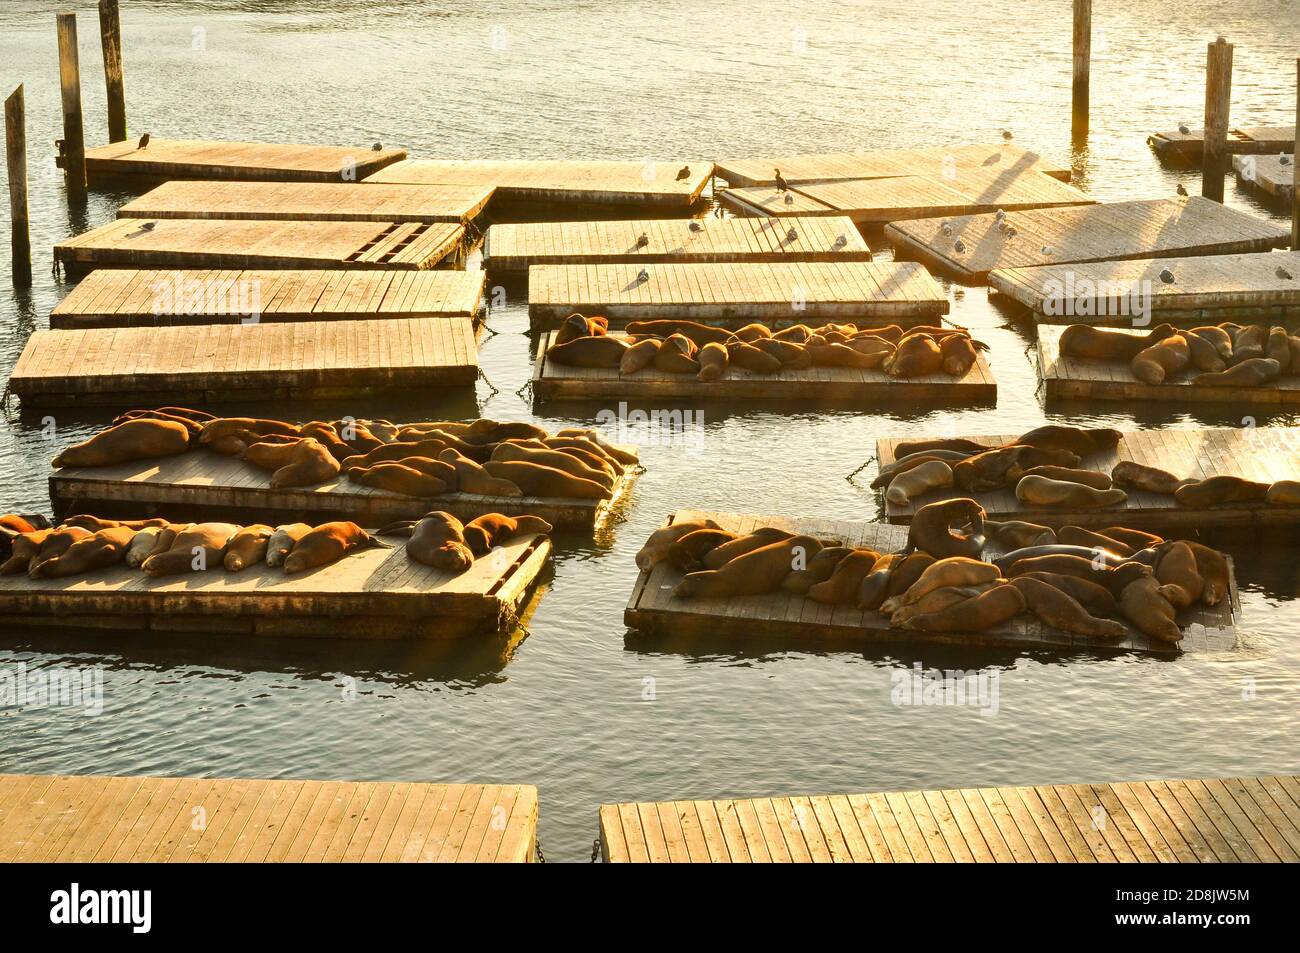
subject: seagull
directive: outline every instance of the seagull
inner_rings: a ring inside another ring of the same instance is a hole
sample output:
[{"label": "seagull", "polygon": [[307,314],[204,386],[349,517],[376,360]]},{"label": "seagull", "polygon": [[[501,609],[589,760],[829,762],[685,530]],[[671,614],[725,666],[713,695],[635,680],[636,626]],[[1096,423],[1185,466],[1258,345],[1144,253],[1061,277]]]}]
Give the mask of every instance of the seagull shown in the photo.
[{"label": "seagull", "polygon": [[643,283],[649,280],[649,276],[648,272],[644,267],[638,272],[637,280],[639,283]]},{"label": "seagull", "polygon": [[790,190],[788,184],[781,174],[779,168],[774,169],[775,177],[775,184],[778,192],[786,192]]},{"label": "seagull", "polygon": [[1278,278],[1284,280],[1293,280],[1293,275],[1288,270],[1283,267],[1279,266],[1275,273]]},{"label": "seagull", "polygon": [[1008,129],[1003,129],[1001,135],[1004,142],[1010,142],[1013,138],[1013,133]]},{"label": "seagull", "polygon": [[834,243],[834,247],[837,249],[842,248],[847,244],[847,239],[845,235],[841,233],[837,237]]},{"label": "seagull", "polygon": [[999,208],[995,213],[995,220],[1000,223],[1006,218],[1006,214],[1004,210]]},{"label": "seagull", "polygon": [[1188,197],[1189,193],[1183,184],[1179,183],[1176,190],[1178,195],[1182,197]]},{"label": "seagull", "polygon": [[1180,123],[1178,126],[1179,133],[1185,135],[1189,135],[1191,131],[1189,127],[1186,123]]},{"label": "seagull", "polygon": [[954,245],[954,249],[958,254],[963,253],[966,249],[965,243],[961,239],[957,239]]},{"label": "seagull", "polygon": [[1018,230],[1012,225],[1008,225],[1005,231],[1006,237],[1009,239],[1014,237],[1018,234]]},{"label": "seagull", "polygon": [[1290,165],[1292,161],[1291,156],[1284,154],[1279,154],[1278,160],[1281,166],[1285,166]]},{"label": "seagull", "polygon": [[648,235],[643,232],[639,236],[636,242],[636,248],[642,248],[647,247],[649,243]]},{"label": "seagull", "polygon": [[152,231],[156,227],[156,223],[152,221],[148,221],[140,224],[139,228],[143,231]]},{"label": "seagull", "polygon": [[786,235],[787,240],[791,242],[797,240],[798,234],[795,228],[791,227],[788,231]]},{"label": "seagull", "polygon": [[1162,282],[1166,284],[1173,284],[1175,281],[1175,276],[1168,268],[1164,268],[1159,272],[1159,277]]},{"label": "seagull", "polygon": [[147,131],[139,138],[137,149],[141,150],[147,147],[150,141],[150,135]]},{"label": "seagull", "polygon": [[688,179],[690,175],[690,169],[688,164],[679,170],[676,176],[676,180],[680,181]]},{"label": "seagull", "polygon": [[690,231],[698,232],[703,230],[703,223],[697,220],[691,220],[688,227]]},{"label": "seagull", "polygon": [[792,194],[786,191],[784,198],[784,203],[787,205],[792,205],[794,201]]},{"label": "seagull", "polygon": [[951,236],[953,232],[952,226],[947,222],[943,222],[940,227],[942,234],[946,236]]},{"label": "seagull", "polygon": [[1050,256],[1054,253],[1054,248],[1050,245],[1044,245],[1041,249],[1041,254]]}]

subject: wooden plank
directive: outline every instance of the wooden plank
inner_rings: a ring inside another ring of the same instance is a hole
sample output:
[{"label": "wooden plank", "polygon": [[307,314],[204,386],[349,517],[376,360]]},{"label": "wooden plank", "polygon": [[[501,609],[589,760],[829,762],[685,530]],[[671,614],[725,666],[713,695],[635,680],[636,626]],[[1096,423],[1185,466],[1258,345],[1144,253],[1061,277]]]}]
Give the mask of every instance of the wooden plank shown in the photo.
[{"label": "wooden plank", "polygon": [[1284,152],[1269,155],[1233,155],[1232,160],[1233,168],[1239,181],[1248,187],[1280,201],[1284,205],[1290,205],[1294,199],[1295,179],[1295,155]]},{"label": "wooden plank", "polygon": [[[1274,153],[1295,151],[1295,126],[1262,126],[1229,129],[1227,140],[1227,152],[1232,155]],[[1157,132],[1148,137],[1148,143],[1161,158],[1188,161],[1200,161],[1204,147],[1204,129],[1189,127],[1186,132],[1176,129]]]}]

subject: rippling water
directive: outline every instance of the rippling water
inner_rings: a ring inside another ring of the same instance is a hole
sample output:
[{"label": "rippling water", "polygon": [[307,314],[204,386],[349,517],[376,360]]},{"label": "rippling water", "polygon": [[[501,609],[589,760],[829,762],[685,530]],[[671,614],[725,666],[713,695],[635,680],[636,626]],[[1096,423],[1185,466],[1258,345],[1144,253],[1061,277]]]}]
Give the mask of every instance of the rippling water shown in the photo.
[{"label": "rippling water", "polygon": [[[642,538],[679,506],[842,518],[875,518],[870,467],[850,481],[880,435],[1020,432],[1047,420],[1028,353],[1033,338],[976,289],[951,289],[954,321],[979,329],[1001,388],[996,410],[849,410],[707,406],[702,439],[646,445],[646,467],[612,525],[595,536],[565,535],[524,632],[450,646],[242,641],[210,636],[134,637],[103,631],[73,638],[10,630],[0,635],[0,665],[104,665],[107,710],[97,718],[59,709],[0,709],[0,771],[527,782],[541,787],[541,840],[551,860],[585,860],[601,801],[1296,771],[1300,666],[1296,558],[1285,542],[1231,539],[1245,611],[1239,647],[1229,654],[1164,659],[886,647],[827,652],[781,644],[637,639],[621,625]],[[1205,44],[1221,32],[1235,43],[1233,124],[1291,123],[1300,5],[1269,0],[1140,1],[1096,10],[1092,136],[1087,152],[1069,154],[1069,4],[1037,0],[744,4],[499,1],[485,17],[470,5],[405,2],[129,2],[123,15],[129,124],[160,136],[402,145],[419,157],[695,158],[987,141],[1009,126],[1019,142],[1070,159],[1082,184],[1105,200],[1172,195],[1178,180],[1197,190],[1196,175],[1163,170],[1143,142],[1148,132],[1201,118]],[[0,365],[5,373],[67,287],[49,278],[53,242],[110,219],[124,196],[93,194],[84,208],[70,208],[51,158],[59,117],[54,3],[8,0],[0,10],[0,88],[26,83],[36,285],[28,295],[0,286]],[[525,295],[512,288],[509,305],[492,313],[476,407],[421,398],[338,409],[396,419],[452,412],[531,419],[532,406],[515,392],[531,374]],[[940,668],[992,668],[1002,673],[997,717],[966,708],[898,708],[889,702],[890,671],[917,661]],[[12,407],[0,423],[0,506],[47,510],[46,476],[54,445]],[[1241,424],[1240,411],[1098,403],[1050,417],[1071,424],[1165,427]],[[81,15],[83,93],[90,144],[107,138],[94,13]],[[598,407],[550,405],[535,419],[548,426],[588,423]],[[104,417],[59,415],[58,444],[85,437]],[[1283,220],[1229,184],[1228,202]],[[1291,415],[1252,412],[1261,426],[1292,424]],[[356,679],[357,699],[344,700],[344,678]],[[645,678],[654,677],[655,700],[642,698]]]}]

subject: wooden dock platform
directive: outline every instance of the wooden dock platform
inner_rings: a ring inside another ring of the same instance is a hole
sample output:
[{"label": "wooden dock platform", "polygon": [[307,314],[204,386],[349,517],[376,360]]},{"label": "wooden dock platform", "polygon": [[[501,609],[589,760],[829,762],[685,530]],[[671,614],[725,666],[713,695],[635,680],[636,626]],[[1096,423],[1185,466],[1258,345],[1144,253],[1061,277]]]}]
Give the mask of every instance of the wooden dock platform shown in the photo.
[{"label": "wooden dock platform", "polygon": [[[649,572],[640,571],[624,614],[625,625],[642,632],[682,639],[710,640],[722,637],[779,639],[801,645],[821,641],[848,643],[877,642],[942,643],[973,647],[978,646],[1111,652],[1139,652],[1174,655],[1184,652],[1229,651],[1236,645],[1235,625],[1241,611],[1233,575],[1230,597],[1217,607],[1194,607],[1179,613],[1178,620],[1187,635],[1178,645],[1154,640],[1127,625],[1129,636],[1119,641],[1098,640],[1050,628],[1027,613],[983,632],[925,632],[892,628],[886,615],[850,606],[829,606],[784,591],[744,597],[675,599],[670,592],[684,574],[662,562]],[[710,519],[731,532],[746,533],[763,526],[843,540],[847,546],[867,546],[879,552],[898,552],[906,546],[906,529],[879,523],[789,518],[688,510],[671,515],[668,521]]]},{"label": "wooden dock platform", "polygon": [[601,805],[599,812],[601,852],[605,863],[980,862],[989,863],[1274,863],[1300,860],[1300,776],[1276,776],[1065,784],[849,794]]},{"label": "wooden dock platform", "polygon": [[[1261,126],[1229,129],[1227,137],[1227,153],[1232,154],[1262,154],[1295,151],[1295,126]],[[1204,128],[1189,128],[1187,134],[1175,129],[1155,133],[1148,137],[1148,143],[1162,159],[1189,161],[1199,161],[1204,151]]]},{"label": "wooden dock platform", "polygon": [[1008,212],[1004,221],[1017,232],[1011,237],[1000,230],[994,214],[897,222],[886,227],[885,235],[902,257],[913,258],[967,282],[984,282],[993,270],[1079,262],[1257,252],[1286,246],[1290,232],[1273,223],[1202,197],[1130,201],[1075,207]]},{"label": "wooden dock platform", "polygon": [[530,863],[536,859],[537,789],[529,785],[435,784],[422,782],[218,779],[124,776],[0,775],[0,862],[192,862],[227,863],[412,862]]},{"label": "wooden dock platform", "polygon": [[119,208],[118,218],[169,219],[286,220],[309,220],[436,223],[441,222],[466,223],[478,216],[487,205],[494,190],[489,186],[373,184],[308,182],[198,181],[179,180],[167,182]]},{"label": "wooden dock platform", "polygon": [[80,281],[50,313],[50,328],[65,329],[173,325],[228,324],[414,318],[465,318],[479,322],[486,277],[485,271],[299,270],[166,270],[97,269]]},{"label": "wooden dock platform", "polygon": [[[988,275],[989,287],[1026,307],[1035,322],[1049,324],[1134,324],[1134,319],[1194,326],[1224,322],[1277,322],[1300,316],[1300,252],[1265,252],[1233,255],[1215,255],[997,269]],[[1159,276],[1166,268],[1176,277],[1173,283],[1164,283]]]},{"label": "wooden dock platform", "polygon": [[473,386],[478,374],[477,348],[472,322],[461,318],[392,318],[372,320],[162,327],[107,328],[37,331],[30,337],[9,379],[9,390],[31,406],[202,404],[247,400],[308,399],[366,395],[416,387]]},{"label": "wooden dock platform", "polygon": [[581,368],[550,362],[546,356],[558,332],[545,332],[539,341],[532,380],[533,392],[538,399],[574,399],[607,398],[840,400],[858,402],[929,401],[955,405],[991,405],[996,402],[997,384],[983,354],[963,377],[957,378],[941,373],[906,379],[892,378],[879,369],[828,367],[783,370],[775,374],[763,374],[731,366],[719,380],[703,382],[690,375],[663,372],[651,367],[629,374],[620,374],[618,368]]},{"label": "wooden dock platform", "polygon": [[[1243,427],[1126,431],[1117,448],[1086,457],[1079,466],[1110,473],[1116,463],[1125,459],[1166,470],[1181,478],[1203,479],[1216,475],[1232,475],[1263,483],[1296,478],[1300,456],[1300,427]],[[1141,529],[1203,529],[1300,523],[1300,506],[1235,502],[1206,507],[1181,506],[1170,496],[1127,489],[1128,499],[1124,505],[1097,509],[1035,506],[1019,502],[1012,487],[971,493],[950,489],[927,493],[906,506],[883,502],[885,517],[890,523],[909,523],[916,509],[933,501],[965,496],[978,500],[993,520],[1023,520],[1056,527],[1071,524],[1094,528],[1117,525]],[[908,438],[881,438],[876,445],[876,455],[881,467],[893,462],[896,443]],[[1018,435],[984,436],[957,435],[993,447],[1015,440]]]},{"label": "wooden dock platform", "polygon": [[[582,206],[633,205],[686,209],[698,202],[713,172],[713,163],[689,160],[664,161],[472,160],[405,159],[366,176],[366,183],[389,183],[467,185],[494,188],[499,201],[566,204]],[[688,170],[686,177],[677,178],[683,168]]]},{"label": "wooden dock platform", "polygon": [[[1234,169],[1239,180],[1288,206],[1294,200],[1295,182],[1295,154],[1278,153],[1269,155],[1234,155],[1232,159]],[[1283,162],[1283,155],[1287,161]]]},{"label": "wooden dock platform", "polygon": [[[634,263],[638,264],[809,261],[871,261],[871,251],[848,217],[774,219],[770,218],[676,219],[558,223],[495,224],[489,229],[483,252],[484,267],[497,271],[520,272],[537,265]],[[647,243],[638,245],[643,235]]]},{"label": "wooden dock platform", "polygon": [[429,224],[414,222],[221,220],[217,219],[148,219],[122,218],[54,245],[55,260],[74,275],[99,267],[176,268],[400,269],[405,270],[430,269],[457,250],[465,237],[463,226],[445,221]]},{"label": "wooden dock platform", "polygon": [[529,268],[529,313],[532,330],[552,328],[573,312],[605,316],[615,329],[633,320],[674,319],[737,327],[757,321],[775,326],[833,321],[863,323],[934,324],[950,309],[943,290],[924,267],[912,262],[829,262],[701,263],[660,264],[646,269],[647,279],[639,281],[639,264],[539,265]]}]

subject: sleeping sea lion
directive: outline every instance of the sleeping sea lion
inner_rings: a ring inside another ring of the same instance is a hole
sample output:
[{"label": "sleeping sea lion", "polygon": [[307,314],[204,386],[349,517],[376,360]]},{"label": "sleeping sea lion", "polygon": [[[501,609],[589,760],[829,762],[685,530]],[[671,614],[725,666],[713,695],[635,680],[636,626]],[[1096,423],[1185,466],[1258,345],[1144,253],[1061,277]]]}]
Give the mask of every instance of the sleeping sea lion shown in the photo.
[{"label": "sleeping sea lion", "polygon": [[1026,503],[1047,506],[1067,506],[1096,508],[1122,505],[1127,499],[1127,494],[1120,489],[1098,490],[1082,484],[1050,479],[1039,476],[1025,476],[1016,485],[1015,493],[1018,499]]},{"label": "sleeping sea lion", "polygon": [[1116,485],[1164,495],[1172,495],[1181,486],[1190,481],[1181,479],[1164,470],[1130,461],[1120,461],[1112,468],[1111,475]]},{"label": "sleeping sea lion", "polygon": [[1006,485],[1008,473],[1015,467],[1023,470],[1046,465],[1074,467],[1080,462],[1079,456],[1069,450],[1013,444],[974,455],[953,465],[953,483],[957,488],[970,492],[999,489]]},{"label": "sleeping sea lion", "polygon": [[[579,477],[553,467],[520,460],[489,460],[483,467],[491,477],[508,482],[519,488],[525,496],[556,497],[591,499],[606,499],[612,497],[612,490],[602,483]],[[462,489],[466,485],[462,479]]]},{"label": "sleeping sea lion", "polygon": [[790,538],[793,534],[773,527],[761,527],[748,534],[719,545],[706,553],[702,561],[707,569],[718,569],[739,556],[777,541]]},{"label": "sleeping sea lion", "polygon": [[0,566],[0,575],[8,575],[28,572],[31,564],[38,555],[45,540],[55,530],[43,529],[20,534],[12,538],[10,555]]},{"label": "sleeping sea lion", "polygon": [[899,627],[906,629],[922,631],[956,631],[979,632],[1007,621],[1025,611],[1026,603],[1021,591],[1012,584],[994,585],[980,594],[947,607],[941,611],[912,616],[904,620]]},{"label": "sleeping sea lion", "polygon": [[52,465],[57,468],[110,466],[114,464],[175,455],[185,452],[190,446],[190,430],[179,422],[142,418],[127,421],[105,429],[87,440],[66,448],[53,459]]},{"label": "sleeping sea lion", "polygon": [[241,528],[232,524],[215,522],[190,525],[176,534],[169,549],[149,556],[139,568],[152,578],[183,573],[204,571],[223,565],[224,551],[229,541]]},{"label": "sleeping sea lion", "polygon": [[679,521],[656,530],[651,534],[636,555],[635,562],[638,568],[643,571],[649,571],[657,564],[665,559],[669,548],[676,542],[688,534],[704,529],[721,530],[720,526],[710,518],[705,520]]},{"label": "sleeping sea lion", "polygon": [[773,355],[751,344],[740,341],[732,341],[726,344],[728,359],[728,366],[733,366],[761,374],[775,374],[781,370],[781,361]]},{"label": "sleeping sea lion", "polygon": [[287,457],[287,462],[272,474],[270,484],[272,489],[313,486],[322,484],[338,475],[342,466],[327,446],[314,438],[306,438],[295,444]]},{"label": "sleeping sea lion", "polygon": [[1054,544],[1031,546],[1014,550],[996,557],[992,561],[1005,574],[1010,574],[1018,562],[1039,557],[1067,555],[1087,559],[1096,567],[1114,568],[1125,562],[1128,557],[1107,548],[1089,545],[1079,545],[1060,542]]},{"label": "sleeping sea lion", "polygon": [[581,438],[587,441],[594,443],[603,451],[625,466],[631,466],[639,463],[639,457],[635,449],[616,445],[609,442],[597,431],[589,428],[565,428],[555,433],[554,438]]},{"label": "sleeping sea lion", "polygon": [[1093,559],[1070,554],[1050,554],[1041,556],[1020,559],[1008,567],[1005,574],[1009,578],[1038,573],[1048,573],[1072,576],[1094,582],[1117,596],[1125,586],[1135,579],[1153,574],[1150,567],[1129,561],[1111,568],[1097,564]]},{"label": "sleeping sea lion", "polygon": [[1223,371],[1227,366],[1226,360],[1221,356],[1213,343],[1198,334],[1184,331],[1183,336],[1188,344],[1191,366],[1200,372],[1215,373]]},{"label": "sleeping sea lion", "polygon": [[43,561],[30,569],[31,578],[64,578],[81,575],[119,563],[135,534],[134,530],[127,527],[114,527],[102,530],[76,541],[60,555]]},{"label": "sleeping sea lion", "polygon": [[1008,470],[1007,481],[1010,486],[1018,483],[1020,478],[1026,475],[1041,476],[1050,479],[1082,484],[1100,490],[1110,489],[1112,485],[1112,477],[1100,471],[1048,465],[1022,469],[1014,463]]},{"label": "sleeping sea lion", "polygon": [[1159,544],[1164,541],[1163,537],[1142,531],[1119,526],[1110,526],[1097,531],[1102,535],[1120,542],[1126,545],[1135,551]]},{"label": "sleeping sea lion", "polygon": [[1057,532],[1057,540],[1063,544],[1107,551],[1111,552],[1125,558],[1129,558],[1136,552],[1132,547],[1122,541],[1107,536],[1075,525],[1067,525]]},{"label": "sleeping sea lion", "polygon": [[687,574],[672,591],[673,598],[716,597],[760,594],[776,590],[792,570],[796,546],[810,559],[822,548],[820,542],[812,536],[790,536],[735,557],[716,570],[708,570]]},{"label": "sleeping sea lion", "polygon": [[988,445],[979,443],[965,438],[936,438],[927,440],[901,441],[895,445],[894,451],[895,461],[912,454],[933,450],[961,451],[969,455],[986,451],[995,448]]},{"label": "sleeping sea lion", "polygon": [[378,489],[413,497],[427,499],[444,495],[450,491],[448,484],[441,478],[400,462],[383,462],[369,467],[353,469],[348,475],[352,481]]},{"label": "sleeping sea lion", "polygon": [[274,435],[299,436],[300,428],[296,425],[283,421],[254,418],[216,418],[204,423],[199,439],[200,444],[209,445],[220,439],[230,436],[242,437],[245,435],[259,437]]},{"label": "sleeping sea lion", "polygon": [[871,369],[880,366],[885,356],[883,352],[864,352],[842,343],[828,343],[819,345],[810,343],[803,348],[810,360],[811,365],[817,367],[837,367],[863,369]]},{"label": "sleeping sea lion", "polygon": [[1120,593],[1119,604],[1121,614],[1141,632],[1160,641],[1175,643],[1183,639],[1183,634],[1176,621],[1176,612],[1172,605],[1159,590],[1159,585],[1153,576],[1143,576],[1129,583]]},{"label": "sleeping sea lion", "polygon": [[937,373],[943,366],[943,355],[939,346],[932,337],[926,334],[910,333],[899,341],[896,349],[883,363],[884,370],[892,378],[907,378]]},{"label": "sleeping sea lion", "polygon": [[471,460],[452,448],[447,448],[440,453],[438,459],[455,467],[457,484],[461,492],[477,495],[497,497],[523,497],[524,491],[512,481],[492,474],[483,465]]},{"label": "sleeping sea lion", "polygon": [[1084,578],[1056,573],[1040,572],[1032,572],[1019,575],[1012,580],[1025,578],[1038,580],[1053,586],[1069,595],[1087,610],[1093,616],[1115,618],[1118,614],[1118,604],[1115,596],[1105,587]]},{"label": "sleeping sea lion", "polygon": [[284,562],[283,571],[288,575],[330,564],[342,558],[349,553],[367,548],[392,548],[390,544],[373,537],[356,524],[349,521],[333,521],[317,526],[298,540]]},{"label": "sleeping sea lion", "polygon": [[990,582],[974,586],[956,587],[946,587],[934,590],[912,604],[900,608],[889,617],[889,626],[894,627],[902,627],[905,622],[914,616],[930,614],[944,610],[978,595],[993,587],[996,583]]},{"label": "sleeping sea lion", "polygon": [[880,557],[880,553],[864,548],[853,548],[851,552],[837,561],[831,574],[826,580],[812,585],[806,592],[807,598],[819,603],[831,605],[851,605],[856,602],[862,581]]},{"label": "sleeping sea lion", "polygon": [[132,520],[119,520],[103,518],[88,514],[76,514],[65,518],[61,525],[67,527],[79,527],[94,532],[109,528],[125,527],[136,531],[149,527],[157,527],[167,525],[169,521],[160,517]]},{"label": "sleeping sea lion", "polygon": [[986,541],[984,528],[985,510],[978,502],[967,497],[928,504],[916,511],[909,527],[906,554],[918,549],[938,559],[960,556],[977,559],[982,552]]},{"label": "sleeping sea lion", "polygon": [[1229,363],[1235,365],[1247,360],[1265,357],[1269,331],[1266,327],[1258,325],[1248,325],[1246,326],[1237,326],[1232,333],[1233,345],[1232,357]]},{"label": "sleeping sea lion", "polygon": [[986,519],[984,523],[986,534],[1003,546],[1011,548],[1021,548],[1033,545],[1045,545],[1057,542],[1057,533],[1050,527],[1023,521],[995,521]]},{"label": "sleeping sea lion", "polygon": [[898,553],[881,556],[864,577],[858,591],[856,607],[865,610],[878,610],[883,601],[889,596],[888,583],[893,569],[902,563],[905,557]]},{"label": "sleeping sea lion", "polygon": [[536,516],[524,515],[514,518],[498,513],[480,515],[469,523],[464,525],[463,536],[466,543],[475,557],[484,556],[495,546],[504,544],[520,536],[549,534],[553,528],[550,523]]},{"label": "sleeping sea lion", "polygon": [[[1022,434],[1012,445],[1028,446],[1044,450],[1065,451],[1081,459],[1093,453],[1110,449],[1116,446],[1122,438],[1122,432],[1108,428],[1081,428],[1063,425],[1044,425]],[[1043,464],[1028,464],[1031,466],[1056,462],[1045,460]],[[1077,462],[1057,465],[1076,466]]]},{"label": "sleeping sea lion", "polygon": [[968,452],[960,451],[930,450],[910,454],[880,468],[878,475],[871,483],[872,488],[882,488],[888,486],[894,477],[921,464],[934,460],[942,460],[951,466],[971,456]]},{"label": "sleeping sea lion", "polygon": [[889,616],[899,608],[913,603],[935,589],[953,586],[971,586],[995,580],[1001,575],[994,564],[966,557],[951,557],[935,561],[924,570],[916,581],[903,592],[884,601],[879,610]]},{"label": "sleeping sea lion", "polygon": [[547,359],[558,364],[586,368],[604,368],[619,367],[623,356],[630,346],[625,339],[608,336],[582,337],[552,346],[546,352]]},{"label": "sleeping sea lion", "polygon": [[839,563],[855,550],[847,545],[821,548],[807,563],[806,568],[793,570],[781,583],[781,589],[803,596],[814,586],[831,578]]},{"label": "sleeping sea lion", "polygon": [[660,338],[666,338],[677,332],[691,339],[699,348],[711,342],[724,343],[733,336],[730,330],[696,322],[681,320],[628,321],[625,326],[626,333],[636,336],[650,336]]},{"label": "sleeping sea lion", "polygon": [[932,460],[920,464],[899,474],[892,479],[885,494],[886,501],[903,507],[909,505],[912,499],[934,489],[953,486],[953,470],[946,462],[939,460]]},{"label": "sleeping sea lion", "polygon": [[1163,545],[1163,551],[1155,562],[1154,572],[1161,593],[1177,609],[1186,609],[1200,599],[1204,588],[1204,581],[1199,574],[1195,554],[1185,542],[1175,541]]},{"label": "sleeping sea lion", "polygon": [[576,478],[599,484],[611,493],[616,479],[606,470],[592,468],[576,457],[558,450],[543,448],[537,448],[514,442],[499,443],[492,452],[491,461],[520,461],[560,470]]},{"label": "sleeping sea lion", "polygon": [[974,343],[966,334],[954,334],[945,338],[940,345],[940,350],[942,361],[942,370],[947,374],[954,377],[962,377],[966,375],[977,361],[977,353]]},{"label": "sleeping sea lion", "polygon": [[415,523],[406,546],[407,556],[415,562],[456,573],[466,571],[474,563],[474,555],[465,541],[463,524],[454,515],[441,511],[430,513]]},{"label": "sleeping sea lion", "polygon": [[1281,375],[1283,368],[1277,360],[1266,358],[1251,358],[1238,363],[1226,370],[1215,373],[1202,373],[1193,378],[1191,383],[1199,385],[1221,387],[1247,387],[1258,386],[1276,379]]},{"label": "sleeping sea lion", "polygon": [[278,526],[275,530],[268,541],[265,560],[268,567],[274,568],[282,565],[298,540],[311,531],[312,527],[304,523],[294,523]]},{"label": "sleeping sea lion", "polygon": [[738,538],[738,534],[723,529],[700,529],[687,533],[668,547],[664,560],[683,573],[693,572],[706,568],[702,560],[705,555],[718,546]]},{"label": "sleeping sea lion", "polygon": [[1217,356],[1225,367],[1232,357],[1232,339],[1230,334],[1219,326],[1201,326],[1183,332],[1185,336],[1194,336],[1210,344],[1213,348]]},{"label": "sleeping sea lion", "polygon": [[1028,576],[1021,576],[1011,580],[1011,584],[1020,590],[1029,611],[1047,625],[1063,631],[1097,638],[1116,639],[1123,638],[1129,630],[1123,625],[1114,621],[1095,617],[1068,593],[1039,579]]},{"label": "sleeping sea lion", "polygon": [[271,536],[276,532],[272,526],[256,524],[240,528],[229,540],[223,559],[223,565],[226,571],[237,572],[251,566],[264,563]]},{"label": "sleeping sea lion", "polygon": [[1269,488],[1268,484],[1245,480],[1234,476],[1215,476],[1199,481],[1186,483],[1177,489],[1174,495],[1177,504],[1188,506],[1208,506],[1231,502],[1256,502],[1266,500]]},{"label": "sleeping sea lion", "polygon": [[729,364],[729,353],[726,346],[718,342],[709,342],[699,349],[696,356],[701,368],[697,376],[697,380],[704,381],[712,381],[721,379],[726,372]]},{"label": "sleeping sea lion", "polygon": [[1224,598],[1228,597],[1230,590],[1230,571],[1226,557],[1219,551],[1194,541],[1183,541],[1192,551],[1196,561],[1196,570],[1202,581],[1201,601],[1204,605],[1215,606],[1221,603]]},{"label": "sleeping sea lion", "polygon": [[124,562],[130,568],[138,568],[149,555],[153,552],[159,537],[165,527],[161,526],[152,526],[136,530],[124,556]]},{"label": "sleeping sea lion", "polygon": [[651,362],[655,369],[666,373],[681,374],[698,374],[700,370],[699,362],[694,358],[698,348],[687,336],[678,333],[665,338],[655,353]]},{"label": "sleeping sea lion", "polygon": [[1185,369],[1190,363],[1191,358],[1189,346],[1185,337],[1181,334],[1175,334],[1140,351],[1130,362],[1130,371],[1141,382],[1154,385],[1163,383]]},{"label": "sleeping sea lion", "polygon": [[620,375],[632,374],[645,368],[654,362],[663,341],[657,338],[646,338],[631,345],[623,353],[620,359],[619,370]]},{"label": "sleeping sea lion", "polygon": [[41,539],[37,553],[30,558],[27,568],[28,574],[35,578],[41,564],[62,555],[75,543],[92,535],[92,531],[81,527],[65,525],[50,532]]},{"label": "sleeping sea lion", "polygon": [[1061,355],[1096,361],[1129,362],[1142,350],[1169,335],[1174,329],[1168,325],[1159,325],[1146,335],[1133,335],[1082,324],[1072,324],[1064,329],[1060,335],[1058,347]]}]

